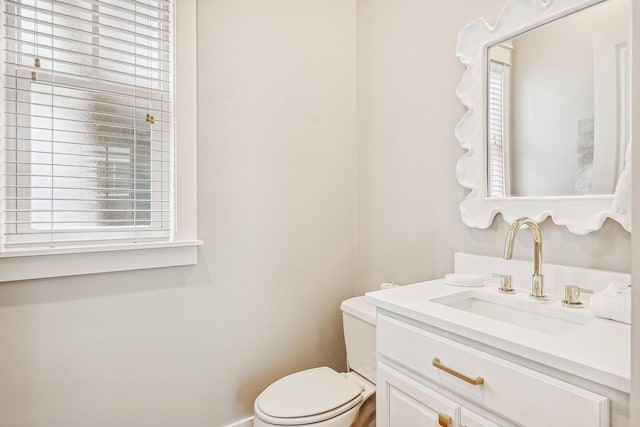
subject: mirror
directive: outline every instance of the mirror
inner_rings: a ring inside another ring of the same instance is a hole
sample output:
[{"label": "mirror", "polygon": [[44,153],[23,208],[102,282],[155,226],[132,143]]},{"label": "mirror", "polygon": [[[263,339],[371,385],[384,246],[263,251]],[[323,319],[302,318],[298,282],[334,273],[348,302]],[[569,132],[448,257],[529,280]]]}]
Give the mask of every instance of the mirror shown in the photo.
[{"label": "mirror", "polygon": [[591,194],[613,194],[624,164],[624,155],[629,138],[628,109],[628,7],[627,0],[608,0],[516,36],[488,48],[487,88],[488,190],[490,196],[565,196]]},{"label": "mirror", "polygon": [[468,110],[455,131],[462,146],[469,151],[458,162],[458,181],[471,191],[461,205],[462,219],[468,226],[487,228],[499,212],[509,223],[521,216],[530,216],[539,223],[550,215],[557,224],[566,225],[572,232],[583,234],[599,229],[607,218],[613,218],[630,232],[630,165],[629,115],[630,67],[628,57],[630,0],[508,0],[494,28],[479,18],[460,31],[457,54],[466,67],[457,94]]}]

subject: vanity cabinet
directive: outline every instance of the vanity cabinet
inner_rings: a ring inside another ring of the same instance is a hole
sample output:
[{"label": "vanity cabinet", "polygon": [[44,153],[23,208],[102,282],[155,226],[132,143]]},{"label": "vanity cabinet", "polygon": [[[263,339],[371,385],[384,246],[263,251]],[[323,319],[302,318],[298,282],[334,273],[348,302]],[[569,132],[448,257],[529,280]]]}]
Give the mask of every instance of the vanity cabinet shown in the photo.
[{"label": "vanity cabinet", "polygon": [[409,321],[379,313],[377,323],[378,378],[377,384],[378,402],[378,426],[383,427],[403,427],[416,425],[473,426],[510,426],[515,425],[544,426],[609,427],[609,400],[605,397],[555,378],[440,335]]},{"label": "vanity cabinet", "polygon": [[[380,363],[377,378],[377,426],[381,427],[402,426],[438,426],[451,427],[455,426],[468,427],[498,427],[499,425],[488,420],[423,384]],[[511,425],[503,422],[502,426]]]}]

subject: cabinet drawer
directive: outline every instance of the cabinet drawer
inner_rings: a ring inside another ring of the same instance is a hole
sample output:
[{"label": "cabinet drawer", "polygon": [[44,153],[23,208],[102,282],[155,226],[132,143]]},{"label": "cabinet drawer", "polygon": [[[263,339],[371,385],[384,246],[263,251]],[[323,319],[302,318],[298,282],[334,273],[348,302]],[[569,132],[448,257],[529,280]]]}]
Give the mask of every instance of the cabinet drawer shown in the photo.
[{"label": "cabinet drawer", "polygon": [[[607,398],[505,360],[442,337],[381,314],[377,322],[377,350],[380,355],[494,412],[528,426],[556,426],[604,427],[609,426],[609,403]],[[455,371],[471,379],[482,378],[483,384],[471,384],[454,375]],[[433,365],[434,358],[440,359],[441,369]]]}]

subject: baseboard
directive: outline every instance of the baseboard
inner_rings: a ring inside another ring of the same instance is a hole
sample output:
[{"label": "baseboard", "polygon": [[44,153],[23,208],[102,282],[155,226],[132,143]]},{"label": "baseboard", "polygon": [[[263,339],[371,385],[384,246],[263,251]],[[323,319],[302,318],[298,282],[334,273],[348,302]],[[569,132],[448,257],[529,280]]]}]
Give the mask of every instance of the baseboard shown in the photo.
[{"label": "baseboard", "polygon": [[248,418],[235,422],[224,427],[253,427],[253,417],[248,417]]}]

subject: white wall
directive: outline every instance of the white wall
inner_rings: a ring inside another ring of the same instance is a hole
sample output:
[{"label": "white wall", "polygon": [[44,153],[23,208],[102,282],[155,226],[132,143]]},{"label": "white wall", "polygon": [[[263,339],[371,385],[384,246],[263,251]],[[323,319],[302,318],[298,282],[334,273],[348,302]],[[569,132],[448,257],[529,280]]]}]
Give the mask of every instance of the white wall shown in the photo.
[{"label": "white wall", "polygon": [[[460,27],[481,15],[493,24],[504,0],[460,1],[440,2],[436,8],[432,3],[418,0],[360,0],[358,4],[357,89],[357,194],[357,294],[374,289],[382,282],[393,281],[408,283],[440,277],[453,269],[453,251],[459,251],[496,256],[502,255],[507,226],[499,215],[488,230],[469,229],[461,223],[458,206],[465,196],[465,190],[457,183],[455,175],[456,162],[463,152],[454,136],[454,127],[465,111],[454,93],[464,68],[455,57],[457,35]],[[617,223],[608,220],[601,231],[585,236],[575,236],[547,220],[542,225],[545,262],[550,262],[628,272],[631,268],[630,237]],[[533,252],[527,233],[517,239],[514,258],[531,259]]]},{"label": "white wall", "polygon": [[200,281],[212,285],[219,334],[213,336],[217,355],[210,379],[216,385],[213,426],[251,409],[254,399],[267,385],[284,374],[324,364],[344,370],[344,350],[339,302],[353,294],[354,277],[355,69],[355,4],[341,0],[208,0],[199,2],[199,166],[200,236],[205,243]]},{"label": "white wall", "polygon": [[198,4],[199,104],[199,237],[205,241],[197,266],[25,282],[0,285],[0,426],[86,427],[149,426],[222,426],[252,414],[253,399],[265,386],[283,374],[324,364],[343,370],[345,361],[339,302],[354,293],[355,4],[338,0],[205,0]]},{"label": "white wall", "polygon": [[459,238],[462,228],[458,206],[465,192],[455,179],[455,163],[462,152],[454,135],[454,127],[463,114],[463,108],[456,98],[455,91],[463,69],[455,57],[457,35],[461,26],[482,15],[495,16],[504,0],[466,1],[462,0],[434,3],[417,0],[359,0],[358,4],[357,49],[357,194],[357,293],[375,289],[381,282],[390,281],[409,283],[432,278],[443,274],[452,268],[454,250],[461,249]]}]

